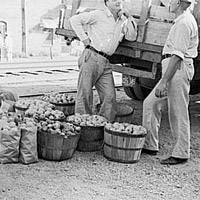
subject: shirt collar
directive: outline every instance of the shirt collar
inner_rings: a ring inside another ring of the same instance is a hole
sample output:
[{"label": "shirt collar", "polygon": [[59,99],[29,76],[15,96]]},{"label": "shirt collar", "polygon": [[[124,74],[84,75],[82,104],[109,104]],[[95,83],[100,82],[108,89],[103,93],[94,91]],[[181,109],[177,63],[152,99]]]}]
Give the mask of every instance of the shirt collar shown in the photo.
[{"label": "shirt collar", "polygon": [[110,11],[106,5],[103,10],[105,11],[108,17],[109,17],[113,16],[111,12]]},{"label": "shirt collar", "polygon": [[191,11],[187,10],[185,11],[174,20],[174,23],[176,23],[180,21],[180,20],[190,14],[190,12]]},{"label": "shirt collar", "polygon": [[[108,17],[114,17],[110,10],[109,11],[108,7],[105,6],[105,12],[106,12]],[[119,18],[119,16],[117,20],[119,20],[123,18],[123,14],[122,17]]]}]

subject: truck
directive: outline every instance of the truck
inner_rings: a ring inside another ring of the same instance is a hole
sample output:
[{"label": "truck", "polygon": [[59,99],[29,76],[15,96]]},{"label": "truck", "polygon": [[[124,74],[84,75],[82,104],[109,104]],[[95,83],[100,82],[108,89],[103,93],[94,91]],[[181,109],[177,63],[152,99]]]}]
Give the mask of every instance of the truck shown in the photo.
[{"label": "truck", "polygon": [[[131,42],[124,39],[121,42],[113,55],[109,59],[113,69],[116,72],[122,73],[122,85],[125,92],[131,99],[143,100],[150,92],[161,77],[161,70],[162,50],[167,36],[175,18],[173,14],[169,12],[169,0],[124,0],[124,7],[128,10],[135,20],[138,26],[138,35],[136,41]],[[90,12],[90,11],[104,6],[104,0],[74,0],[70,1],[65,1],[63,7],[60,11],[60,18],[58,28],[56,28],[56,34],[64,37],[68,43],[74,39],[78,39],[71,27],[69,20],[70,17],[81,12]],[[193,95],[200,93],[200,44],[198,50],[198,55],[194,60],[195,74],[191,84],[190,94]],[[191,11],[197,21],[200,30],[200,0],[196,0],[196,4],[192,4]]]}]

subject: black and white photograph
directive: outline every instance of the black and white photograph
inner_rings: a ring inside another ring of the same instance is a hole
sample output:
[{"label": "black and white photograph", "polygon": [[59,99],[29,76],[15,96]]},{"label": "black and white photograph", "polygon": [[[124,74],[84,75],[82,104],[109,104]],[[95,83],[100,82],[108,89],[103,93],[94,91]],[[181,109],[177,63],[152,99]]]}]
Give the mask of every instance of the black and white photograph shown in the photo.
[{"label": "black and white photograph", "polygon": [[0,0],[0,200],[200,200],[200,0]]}]

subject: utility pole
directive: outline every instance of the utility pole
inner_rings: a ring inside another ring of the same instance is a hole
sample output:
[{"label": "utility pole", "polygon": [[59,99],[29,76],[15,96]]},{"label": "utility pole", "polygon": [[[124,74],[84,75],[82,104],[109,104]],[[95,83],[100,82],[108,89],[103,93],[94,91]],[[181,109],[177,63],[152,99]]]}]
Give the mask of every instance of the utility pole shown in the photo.
[{"label": "utility pole", "polygon": [[26,26],[25,11],[25,0],[21,0],[21,7],[22,21],[22,51],[25,55],[25,56],[27,55],[26,48]]}]

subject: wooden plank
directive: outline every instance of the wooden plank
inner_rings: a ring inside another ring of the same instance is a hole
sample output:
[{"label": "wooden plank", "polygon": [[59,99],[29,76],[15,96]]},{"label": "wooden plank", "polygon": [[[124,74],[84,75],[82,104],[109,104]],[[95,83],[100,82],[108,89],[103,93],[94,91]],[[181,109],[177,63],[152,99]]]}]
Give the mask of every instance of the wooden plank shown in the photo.
[{"label": "wooden plank", "polygon": [[142,9],[140,15],[140,19],[138,23],[138,35],[137,40],[138,42],[142,42],[143,41],[146,27],[146,20],[147,20],[150,7],[151,0],[143,0]]},{"label": "wooden plank", "polygon": [[119,55],[126,56],[127,56],[131,58],[137,58],[141,60],[143,60],[159,63],[161,60],[161,54],[159,53],[150,52],[146,51],[143,51],[140,58],[137,57],[136,52],[135,50],[121,47],[120,47],[116,50],[115,54],[121,56]]},{"label": "wooden plank", "polygon": [[152,5],[150,10],[149,17],[149,18],[156,19],[158,20],[173,23],[171,22],[175,19],[175,15],[173,13],[169,12],[169,10],[165,7],[158,6],[154,5]]},{"label": "wooden plank", "polygon": [[[149,12],[151,1],[152,0],[143,0],[142,3],[142,7],[140,15],[140,18],[138,24],[138,30],[137,41],[139,42],[143,42],[145,36],[146,24]],[[141,52],[140,51],[136,51],[136,57],[140,57],[141,56]]]},{"label": "wooden plank", "polygon": [[[161,61],[161,53],[150,52],[146,51],[142,51],[141,56],[139,59],[136,55],[136,51],[132,49],[128,49],[127,47],[122,48],[124,47],[119,46],[119,48],[115,51],[114,55],[123,56],[125,56],[129,58],[129,62],[128,60],[127,63],[135,63],[133,62],[132,62],[131,58],[133,59],[135,58],[140,60],[144,60],[146,61],[160,63]],[[123,60],[118,60],[118,63],[122,63]]]},{"label": "wooden plank", "polygon": [[193,13],[196,19],[200,29],[200,0],[196,0],[197,4],[194,6],[194,10]]},{"label": "wooden plank", "polygon": [[139,42],[133,41],[135,42],[129,42],[131,41],[124,40],[124,42],[123,40],[121,44],[120,42],[120,46],[132,48],[136,50],[141,50],[153,52],[160,53],[162,53],[162,50],[163,46],[151,44]]},{"label": "wooden plank", "polygon": [[55,34],[60,35],[66,37],[70,37],[78,39],[77,35],[75,33],[72,29],[64,29],[56,28],[55,33]]},{"label": "wooden plank", "polygon": [[140,77],[145,78],[149,78],[154,79],[155,77],[155,71],[151,72],[140,70],[128,67],[124,67],[120,65],[114,65],[113,63],[112,67],[113,71],[125,74],[126,75]]},{"label": "wooden plank", "polygon": [[169,32],[172,25],[173,24],[158,21],[154,21],[150,20],[148,23],[146,30],[146,36],[144,42],[147,43],[156,45],[160,45],[163,46],[167,38]]}]

